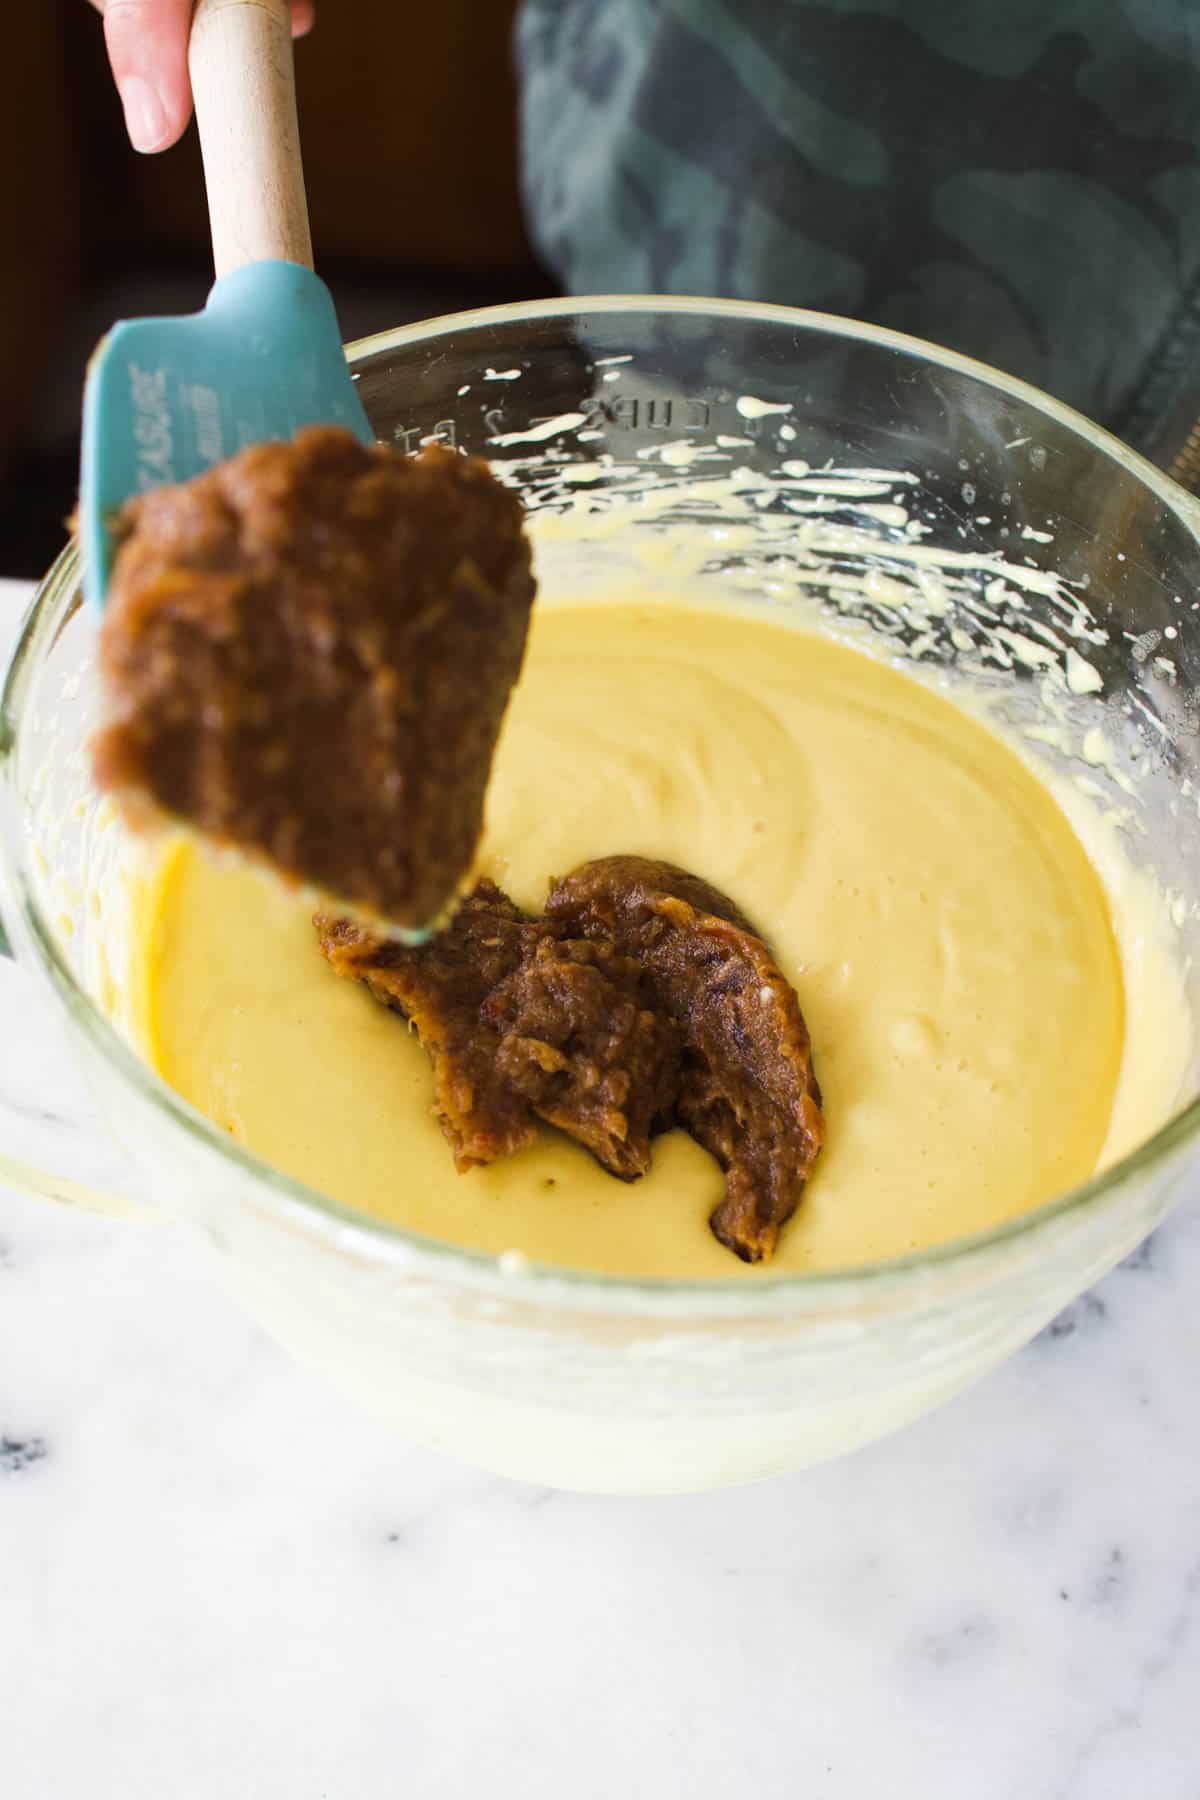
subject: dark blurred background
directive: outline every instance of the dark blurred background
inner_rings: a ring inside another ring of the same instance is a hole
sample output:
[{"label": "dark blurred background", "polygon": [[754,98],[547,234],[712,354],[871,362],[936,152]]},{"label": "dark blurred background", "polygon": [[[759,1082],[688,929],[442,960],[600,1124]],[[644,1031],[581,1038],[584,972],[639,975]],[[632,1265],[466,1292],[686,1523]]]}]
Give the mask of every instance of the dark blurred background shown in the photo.
[{"label": "dark blurred background", "polygon": [[[5,12],[6,88],[0,123],[0,576],[39,575],[61,546],[75,491],[81,387],[89,349],[114,318],[197,309],[211,282],[203,181],[194,126],[180,145],[156,158],[139,158],[129,149],[105,62],[100,17],[81,0],[40,0]],[[438,0],[434,6],[401,6],[397,0],[338,0],[322,9],[315,32],[296,46],[297,81],[306,176],[318,270],[332,287],[346,339],[447,310],[553,291],[526,241],[518,198],[516,103],[509,42],[517,0]]]}]

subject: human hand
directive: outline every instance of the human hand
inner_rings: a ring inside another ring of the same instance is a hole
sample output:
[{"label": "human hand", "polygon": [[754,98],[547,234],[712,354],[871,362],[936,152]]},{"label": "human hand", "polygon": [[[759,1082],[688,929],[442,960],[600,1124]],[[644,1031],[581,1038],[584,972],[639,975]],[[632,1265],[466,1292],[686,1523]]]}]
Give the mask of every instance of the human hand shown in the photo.
[{"label": "human hand", "polygon": [[[108,59],[122,102],[128,134],[133,147],[140,152],[159,152],[176,142],[188,124],[192,105],[187,56],[193,0],[90,0],[103,16]],[[305,35],[314,24],[314,0],[291,0],[293,37]]]}]

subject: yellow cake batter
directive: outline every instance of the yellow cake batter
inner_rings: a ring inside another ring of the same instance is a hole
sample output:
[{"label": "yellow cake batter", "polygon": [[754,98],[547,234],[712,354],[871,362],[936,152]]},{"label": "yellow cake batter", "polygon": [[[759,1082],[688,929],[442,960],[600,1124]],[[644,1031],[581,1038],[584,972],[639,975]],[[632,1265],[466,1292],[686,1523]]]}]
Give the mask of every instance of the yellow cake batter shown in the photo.
[{"label": "yellow cake batter", "polygon": [[545,1130],[537,1146],[508,1162],[458,1177],[431,1113],[429,1066],[405,1024],[331,971],[318,950],[306,905],[257,872],[178,843],[161,873],[142,975],[150,1055],[176,1090],[263,1158],[344,1202],[424,1233],[493,1251],[611,1272],[756,1280],[762,1273],[841,1267],[909,1251],[1013,1216],[1092,1173],[1105,1145],[1125,1040],[1121,968],[1105,891],[1057,803],[998,737],[913,681],[853,651],[769,620],[659,603],[540,606],[495,767],[480,865],[523,905],[540,907],[549,878],[589,859],[623,851],[676,861],[728,893],[766,935],[801,997],[826,1105],[827,1148],[772,1264],[756,1272],[713,1240],[706,1221],[723,1188],[716,1164],[679,1132],[658,1141],[652,1174],[629,1187],[606,1175],[581,1149]]}]

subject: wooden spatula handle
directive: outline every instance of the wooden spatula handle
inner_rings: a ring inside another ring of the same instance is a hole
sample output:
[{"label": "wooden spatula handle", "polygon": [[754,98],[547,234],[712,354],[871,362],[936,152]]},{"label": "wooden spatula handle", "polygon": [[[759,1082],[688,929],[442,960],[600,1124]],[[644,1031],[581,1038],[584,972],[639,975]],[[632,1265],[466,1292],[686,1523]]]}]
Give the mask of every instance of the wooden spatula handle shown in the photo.
[{"label": "wooden spatula handle", "polygon": [[197,0],[188,57],[205,173],[216,273],[219,278],[244,264],[274,257],[313,267],[298,129],[288,0]]}]

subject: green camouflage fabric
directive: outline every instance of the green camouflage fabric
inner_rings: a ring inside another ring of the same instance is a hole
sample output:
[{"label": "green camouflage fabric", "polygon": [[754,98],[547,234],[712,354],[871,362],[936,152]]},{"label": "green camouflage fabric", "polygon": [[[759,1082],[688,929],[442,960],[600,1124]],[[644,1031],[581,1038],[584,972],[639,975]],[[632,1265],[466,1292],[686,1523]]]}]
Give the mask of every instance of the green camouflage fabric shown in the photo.
[{"label": "green camouflage fabric", "polygon": [[859,317],[935,340],[1030,380],[1143,446],[1191,385],[1200,403],[1200,0],[620,0],[524,0],[515,39],[521,77],[524,191],[537,250],[570,292],[681,292],[789,303]]}]

